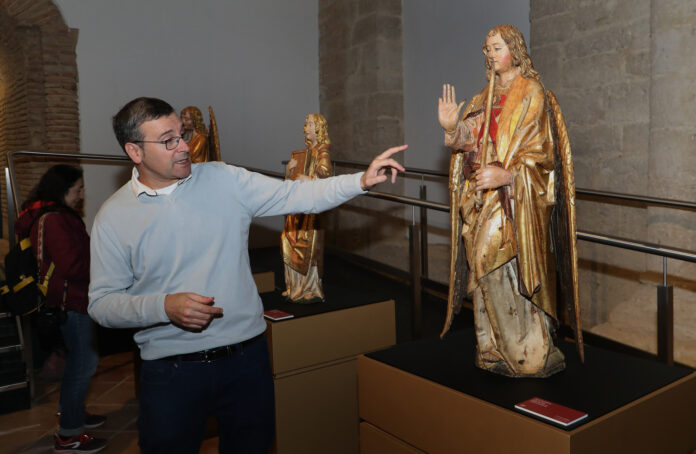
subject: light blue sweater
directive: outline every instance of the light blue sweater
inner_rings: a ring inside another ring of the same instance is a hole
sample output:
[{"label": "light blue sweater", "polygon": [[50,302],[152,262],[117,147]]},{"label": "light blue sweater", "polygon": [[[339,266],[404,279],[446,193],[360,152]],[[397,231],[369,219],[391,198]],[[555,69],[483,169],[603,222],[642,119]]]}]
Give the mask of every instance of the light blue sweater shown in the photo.
[{"label": "light blue sweater", "polygon": [[[143,193],[136,197],[129,181],[103,204],[94,221],[91,237],[91,277],[88,312],[95,321],[106,327],[143,327],[135,336],[142,358],[147,360],[202,350],[244,341],[264,332],[263,307],[249,266],[248,237],[252,217],[299,213],[314,213],[328,210],[364,192],[360,187],[360,173],[304,182],[279,180],[220,163],[193,164],[191,178],[183,182],[169,195],[151,196]],[[214,306],[223,307],[224,315],[214,320],[202,332],[191,332],[172,325],[164,310],[165,295],[179,292],[192,292],[215,298]]]}]

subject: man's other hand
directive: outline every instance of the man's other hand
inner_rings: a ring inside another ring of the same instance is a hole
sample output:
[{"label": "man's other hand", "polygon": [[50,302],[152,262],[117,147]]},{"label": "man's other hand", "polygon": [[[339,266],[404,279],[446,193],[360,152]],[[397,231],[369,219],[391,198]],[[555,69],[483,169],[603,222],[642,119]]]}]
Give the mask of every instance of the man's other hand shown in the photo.
[{"label": "man's other hand", "polygon": [[385,182],[389,177],[385,174],[388,168],[391,172],[391,183],[395,183],[398,171],[405,172],[405,168],[398,162],[391,158],[393,154],[406,149],[409,145],[403,145],[394,147],[388,149],[376,157],[371,163],[361,178],[361,189],[368,190],[380,183]]},{"label": "man's other hand", "polygon": [[174,323],[189,329],[198,330],[202,329],[209,324],[213,317],[222,316],[223,310],[219,307],[213,307],[214,298],[199,295],[195,293],[182,293],[170,294],[165,297],[165,311],[170,320]]}]

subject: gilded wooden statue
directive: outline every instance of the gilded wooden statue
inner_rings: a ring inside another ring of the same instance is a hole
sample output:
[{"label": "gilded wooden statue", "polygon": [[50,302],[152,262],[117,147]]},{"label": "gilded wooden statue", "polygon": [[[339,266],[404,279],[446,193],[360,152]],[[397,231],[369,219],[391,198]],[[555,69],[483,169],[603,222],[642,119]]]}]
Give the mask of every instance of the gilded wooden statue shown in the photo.
[{"label": "gilded wooden statue", "polygon": [[[294,214],[286,217],[285,226],[281,236],[281,241],[286,289],[283,294],[288,301],[296,303],[315,303],[325,300],[322,286],[323,234],[316,214]],[[326,119],[320,114],[315,113],[307,115],[304,126],[305,149],[294,151],[286,168],[286,179],[297,180],[323,178],[329,177],[332,172],[329,150],[330,144]]]},{"label": "gilded wooden statue", "polygon": [[192,163],[196,163],[221,160],[217,125],[212,107],[209,107],[210,128],[206,128],[202,113],[196,106],[188,106],[182,110],[180,115],[183,126],[183,138],[189,146],[189,151]]},{"label": "gilded wooden statue", "polygon": [[583,359],[577,284],[577,262],[574,179],[570,148],[563,116],[552,92],[545,90],[527,52],[523,35],[511,24],[494,27],[487,35],[483,49],[489,84],[473,98],[460,115],[465,102],[457,103],[454,87],[445,83],[438,107],[438,119],[444,131],[444,144],[452,150],[450,166],[451,248],[450,284],[447,316],[442,336],[448,331],[454,314],[458,313],[465,295],[472,295],[477,345],[475,365],[490,372],[515,377],[545,377],[565,369],[565,355],[554,345],[553,336],[558,324],[556,309],[556,285],[558,272],[561,297],[569,308],[568,315],[576,334],[578,351]]}]

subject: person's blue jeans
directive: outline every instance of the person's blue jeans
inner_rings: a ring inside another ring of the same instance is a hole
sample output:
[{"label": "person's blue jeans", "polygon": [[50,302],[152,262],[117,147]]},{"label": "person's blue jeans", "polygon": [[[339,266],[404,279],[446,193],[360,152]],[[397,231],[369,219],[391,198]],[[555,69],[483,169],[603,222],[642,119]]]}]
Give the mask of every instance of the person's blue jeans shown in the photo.
[{"label": "person's blue jeans", "polygon": [[59,405],[61,411],[59,434],[66,437],[80,434],[84,431],[85,409],[85,403],[91,380],[98,366],[99,358],[96,347],[95,325],[89,315],[72,311],[66,311],[66,321],[60,326],[66,349],[66,363],[61,385]]},{"label": "person's blue jeans", "polygon": [[178,360],[145,360],[142,364],[140,383],[139,445],[143,454],[160,453],[198,453],[203,439],[207,418],[213,416],[217,419],[219,432],[219,453],[268,454],[274,435],[274,388],[266,339],[262,337],[246,346],[238,345],[234,354],[208,363]]}]

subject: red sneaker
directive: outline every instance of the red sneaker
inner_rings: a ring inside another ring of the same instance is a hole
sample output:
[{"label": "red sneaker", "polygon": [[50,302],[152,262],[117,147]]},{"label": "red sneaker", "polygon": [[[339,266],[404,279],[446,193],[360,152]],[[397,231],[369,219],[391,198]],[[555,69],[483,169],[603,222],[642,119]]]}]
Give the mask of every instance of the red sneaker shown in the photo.
[{"label": "red sneaker", "polygon": [[91,437],[86,432],[72,437],[65,438],[61,438],[58,434],[54,434],[54,453],[63,454],[88,454],[95,453],[105,448],[107,443],[106,439],[100,439]]}]

